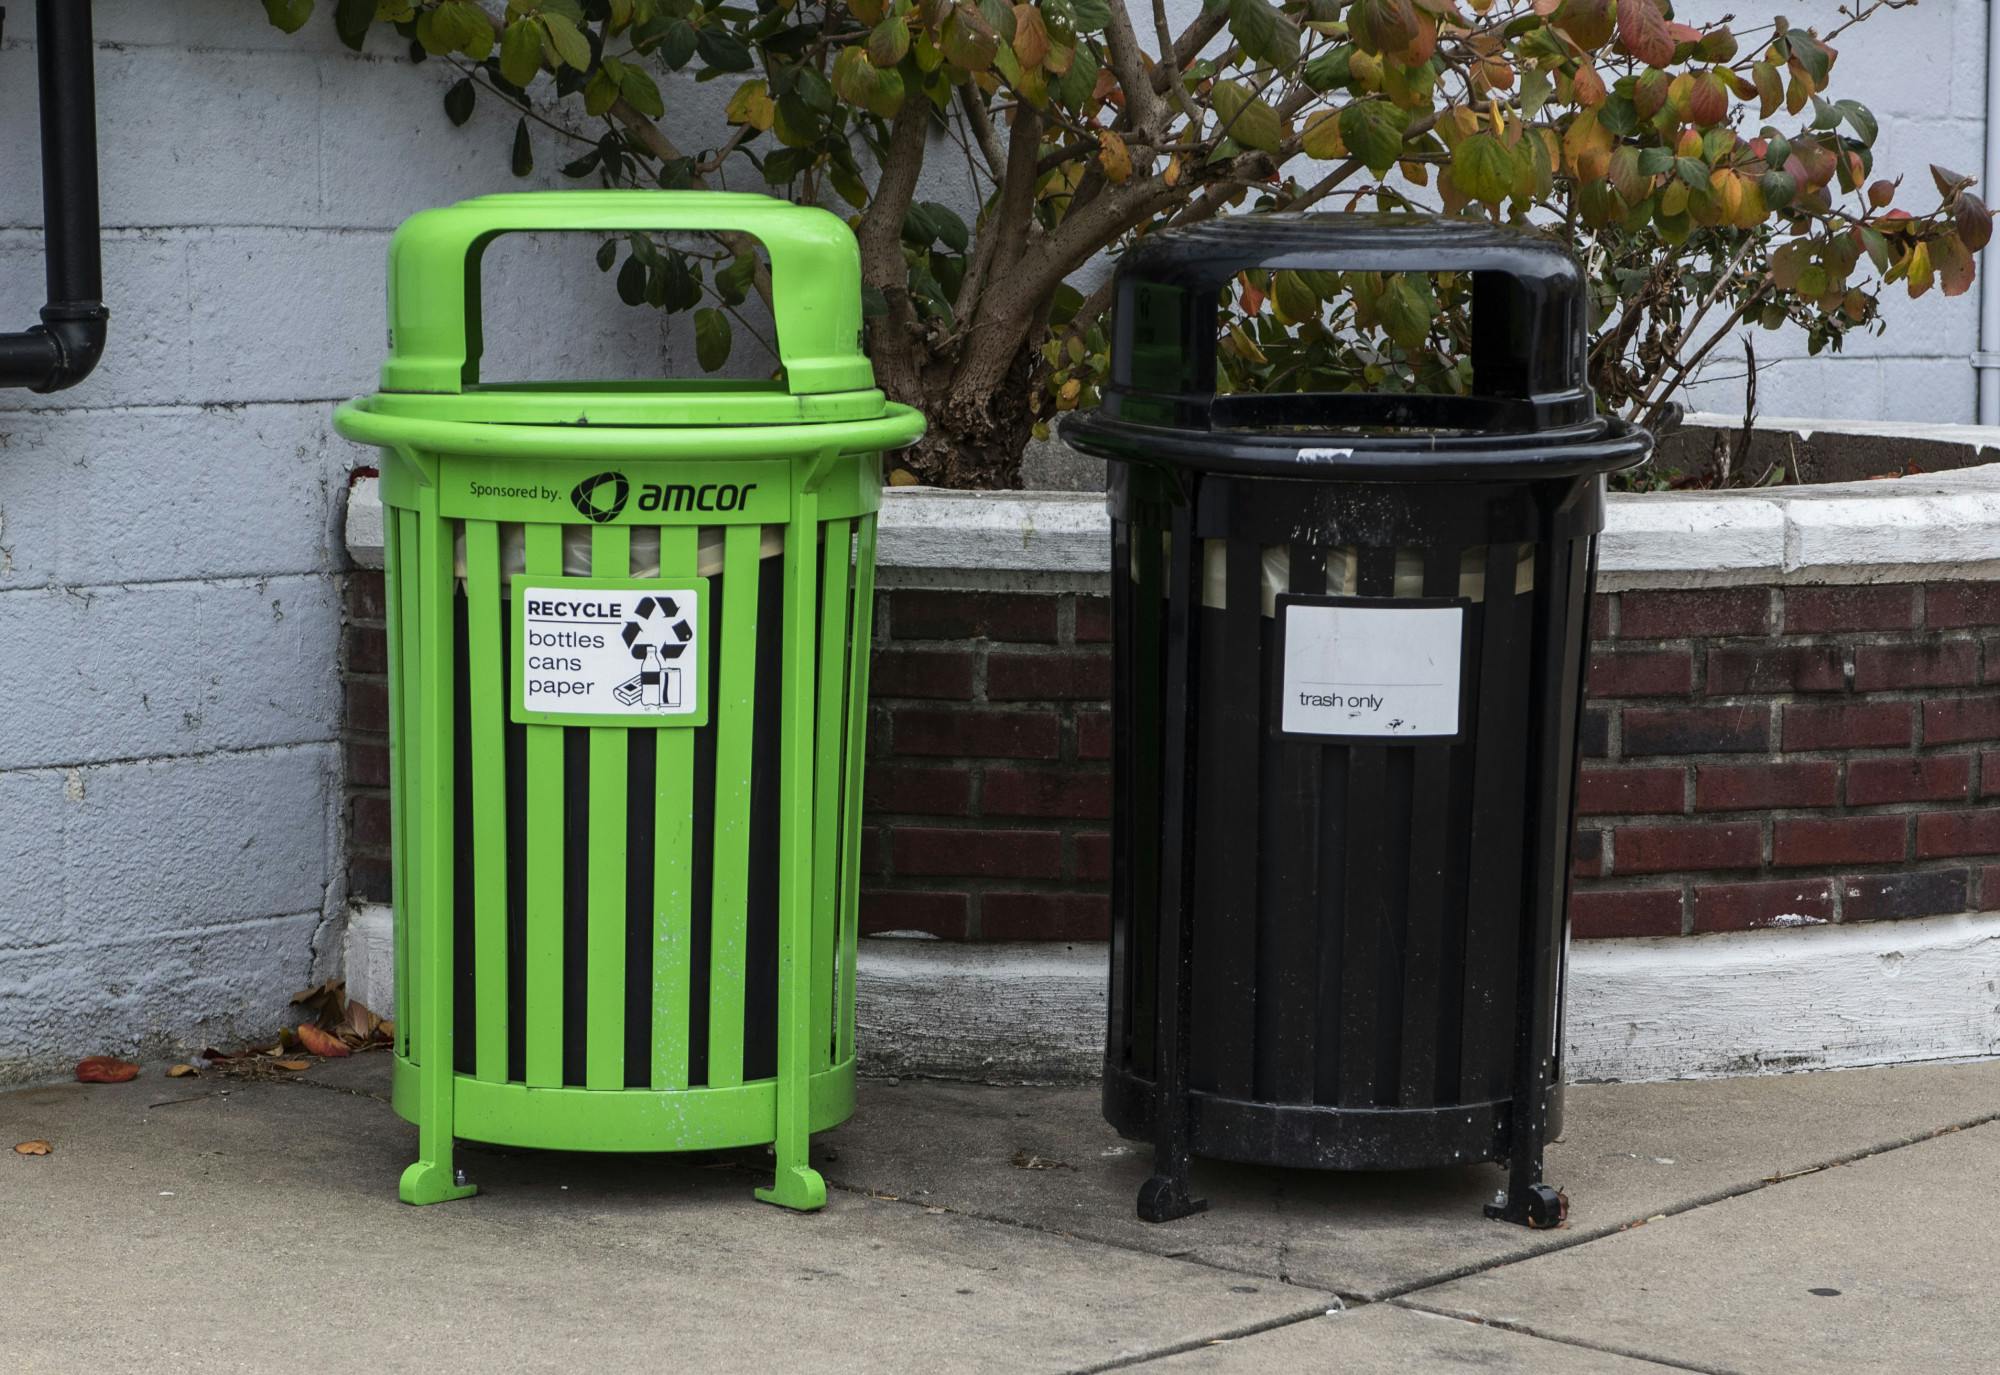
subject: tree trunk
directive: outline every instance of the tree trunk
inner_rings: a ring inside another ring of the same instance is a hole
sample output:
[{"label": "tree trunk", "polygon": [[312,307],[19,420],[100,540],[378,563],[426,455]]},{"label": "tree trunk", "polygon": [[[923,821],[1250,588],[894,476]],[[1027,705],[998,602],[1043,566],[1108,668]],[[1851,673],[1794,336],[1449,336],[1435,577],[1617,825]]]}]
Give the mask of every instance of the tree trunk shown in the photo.
[{"label": "tree trunk", "polygon": [[904,469],[925,485],[964,489],[1017,489],[1021,486],[1023,454],[1037,417],[1033,403],[1042,391],[1045,366],[1037,350],[1024,343],[1013,353],[997,386],[985,387],[941,369],[931,370],[922,384],[908,389],[885,384],[894,399],[923,410],[930,425],[924,437],[911,447],[892,457],[888,467]]}]

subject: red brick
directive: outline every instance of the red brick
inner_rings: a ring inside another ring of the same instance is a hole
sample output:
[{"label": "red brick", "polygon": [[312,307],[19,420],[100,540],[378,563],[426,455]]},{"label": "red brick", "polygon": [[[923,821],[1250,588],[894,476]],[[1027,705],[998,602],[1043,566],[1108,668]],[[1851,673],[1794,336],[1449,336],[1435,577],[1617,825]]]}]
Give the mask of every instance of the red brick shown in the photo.
[{"label": "red brick", "polygon": [[1061,755],[1060,720],[1052,711],[940,710],[917,708],[897,708],[891,713],[894,753],[908,755],[1055,759]]},{"label": "red brick", "polygon": [[1682,768],[1635,768],[1594,767],[1583,769],[1579,778],[1578,810],[1581,815],[1626,815],[1680,813],[1685,810],[1685,774]]},{"label": "red brick", "polygon": [[1052,594],[1004,593],[901,588],[891,594],[890,632],[898,640],[924,639],[953,640],[980,638],[1008,642],[1055,643],[1058,637],[1057,620],[1058,598]]},{"label": "red brick", "polygon": [[1671,825],[1622,826],[1614,829],[1610,872],[1623,875],[1694,870],[1753,868],[1761,865],[1763,850],[1761,823],[1747,821],[1726,823],[1702,823]]},{"label": "red brick", "polygon": [[1615,594],[1598,593],[1593,596],[1591,614],[1591,625],[1590,632],[1593,639],[1609,639],[1612,633],[1613,609]]},{"label": "red brick", "polygon": [[1700,765],[1696,771],[1695,807],[1697,811],[1760,810],[1778,807],[1815,807],[1835,805],[1839,799],[1838,765],[1832,761],[1801,761],[1778,763],[1731,765]]},{"label": "red brick", "polygon": [[1926,588],[1926,624],[1932,628],[1950,628],[1979,625],[2000,625],[2000,583],[1988,582],[1933,583]]},{"label": "red brick", "polygon": [[1984,665],[1983,682],[1990,685],[2000,684],[2000,636],[1986,636],[1982,642]]},{"label": "red brick", "polygon": [[1077,711],[1076,719],[1077,758],[1087,760],[1110,759],[1112,751],[1111,715],[1109,711]]},{"label": "red brick", "polygon": [[1970,640],[1943,640],[1911,644],[1862,646],[1855,651],[1855,689],[1864,692],[1891,689],[1968,686],[1978,683],[1978,646]]},{"label": "red brick", "polygon": [[1610,708],[1592,707],[1586,709],[1582,714],[1579,737],[1579,751],[1581,758],[1602,759],[1609,756],[1610,729],[1613,713]]},{"label": "red brick", "polygon": [[898,649],[879,649],[874,653],[871,668],[871,695],[875,698],[912,698],[968,701],[974,697],[975,656],[969,651],[941,651]]},{"label": "red brick", "polygon": [[380,682],[355,680],[350,678],[346,687],[347,727],[352,730],[382,733],[388,730],[387,686]]},{"label": "red brick", "polygon": [[1685,649],[1633,650],[1621,651],[1598,649],[1590,657],[1587,690],[1593,698],[1605,698],[1686,695],[1692,691],[1692,655]]},{"label": "red brick", "polygon": [[2000,751],[1986,751],[1981,754],[1981,796],[2000,796]]},{"label": "red brick", "polygon": [[1593,827],[1580,828],[1574,833],[1572,849],[1571,871],[1574,876],[1582,878],[1600,877],[1604,872],[1604,831]]},{"label": "red brick", "polygon": [[1045,770],[987,767],[983,775],[980,810],[986,816],[1027,816],[1095,819],[1108,818],[1110,811],[1110,776],[1102,769],[1067,767]]},{"label": "red brick", "polygon": [[360,795],[352,798],[349,832],[349,844],[370,849],[387,849],[391,839],[390,806],[388,797],[379,795]]},{"label": "red brick", "polygon": [[874,763],[865,772],[865,808],[871,817],[877,813],[928,816],[963,816],[971,813],[972,771],[964,766],[926,766]]},{"label": "red brick", "polygon": [[1673,936],[1682,932],[1682,896],[1678,887],[1628,890],[1598,890],[1572,893],[1568,902],[1572,934],[1578,938]]},{"label": "red brick", "polygon": [[1109,938],[1109,896],[1103,893],[1037,892],[995,893],[985,893],[980,900],[979,938],[991,941],[1101,941]]},{"label": "red brick", "polygon": [[1832,880],[1803,878],[1797,880],[1697,886],[1694,893],[1694,931],[1701,932],[1744,930],[1770,926],[1780,917],[1806,917],[1828,923],[1835,917]]},{"label": "red brick", "polygon": [[390,861],[385,857],[355,854],[350,856],[348,866],[348,892],[350,897],[368,901],[389,902],[393,897]]},{"label": "red brick", "polygon": [[1782,741],[1785,751],[1909,746],[1914,739],[1911,704],[1882,702],[1821,705],[1787,704],[1783,709]]},{"label": "red brick", "polygon": [[1074,878],[1085,882],[1108,882],[1111,876],[1111,847],[1109,834],[1101,832],[1077,833],[1074,839]]},{"label": "red brick", "polygon": [[1921,859],[2000,853],[2000,810],[1926,812],[1918,816],[1916,828],[1916,856]]},{"label": "red brick", "polygon": [[942,876],[1044,878],[1061,878],[1061,835],[1055,831],[970,829],[896,826],[891,833],[891,851],[895,872],[900,876]]},{"label": "red brick", "polygon": [[1976,697],[1931,701],[1923,703],[1923,728],[1925,745],[1935,745],[1974,740],[2000,740],[2000,694]]},{"label": "red brick", "polygon": [[990,652],[987,662],[987,698],[992,701],[1077,699],[1103,702],[1111,694],[1112,660],[1109,652],[1100,650],[1041,654],[999,651]]},{"label": "red brick", "polygon": [[354,740],[348,742],[346,750],[347,766],[347,782],[350,787],[386,788],[389,784],[389,756],[386,742]]},{"label": "red brick", "polygon": [[1846,802],[1853,806],[1944,800],[1964,800],[1971,792],[1971,754],[1933,756],[1853,759],[1847,765]]},{"label": "red brick", "polygon": [[1772,590],[1765,586],[1720,589],[1628,591],[1620,594],[1619,636],[1623,639],[1677,639],[1696,636],[1761,635],[1767,633],[1770,618]]},{"label": "red brick", "polygon": [[1842,918],[1845,923],[1955,913],[1968,910],[1969,873],[1962,869],[1908,872],[1885,875],[1851,876],[1842,879]]},{"label": "red brick", "polygon": [[1786,634],[1809,634],[1848,631],[1883,631],[1915,628],[1918,622],[1915,586],[1906,584],[1865,586],[1790,587],[1783,592],[1783,627]]},{"label": "red brick", "polygon": [[378,570],[356,570],[348,575],[346,591],[347,617],[353,621],[381,623],[385,614],[385,586],[383,573]]},{"label": "red brick", "polygon": [[1967,910],[1988,911],[2000,909],[2000,866],[1987,866],[1978,871],[1978,898],[1976,903],[1967,903]]},{"label": "red brick", "polygon": [[1075,599],[1075,641],[1080,644],[1109,643],[1112,639],[1110,598],[1104,596],[1078,595]]},{"label": "red brick", "polygon": [[1891,815],[1823,818],[1781,818],[1774,823],[1772,857],[1773,867],[1788,867],[1897,862],[1907,857],[1907,817]]},{"label": "red brick", "polygon": [[1843,650],[1837,646],[1766,645],[1717,649],[1708,652],[1705,690],[1708,695],[1842,691],[1847,687]]},{"label": "red brick", "polygon": [[1769,748],[1769,708],[1762,704],[1733,706],[1653,708],[1625,708],[1622,717],[1622,747],[1624,756],[1671,754],[1763,752]]},{"label": "red brick", "polygon": [[346,670],[351,673],[380,674],[387,671],[387,644],[386,631],[379,627],[351,624],[346,627],[344,638],[346,650]]},{"label": "red brick", "polygon": [[871,935],[891,931],[919,931],[948,940],[965,940],[969,934],[969,899],[966,893],[865,890],[860,893],[859,927],[862,935]]}]

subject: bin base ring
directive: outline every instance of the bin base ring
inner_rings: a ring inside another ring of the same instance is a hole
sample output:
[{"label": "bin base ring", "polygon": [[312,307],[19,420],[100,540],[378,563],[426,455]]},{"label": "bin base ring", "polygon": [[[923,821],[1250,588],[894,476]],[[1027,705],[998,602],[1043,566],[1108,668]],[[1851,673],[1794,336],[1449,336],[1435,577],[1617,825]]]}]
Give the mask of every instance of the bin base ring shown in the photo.
[{"label": "bin base ring", "polygon": [[[1512,1102],[1505,1098],[1443,1107],[1354,1109],[1307,1104],[1273,1104],[1236,1099],[1201,1090],[1189,1091],[1190,1148],[1197,1157],[1241,1163],[1322,1170],[1383,1170],[1439,1167],[1507,1159]],[[1109,1123],[1128,1139],[1150,1140],[1154,1132],[1155,1082],[1118,1066],[1107,1064],[1103,1084],[1103,1112]],[[1564,1089],[1559,1082],[1547,1089],[1547,1137],[1552,1140],[1561,1133]]]},{"label": "bin base ring", "polygon": [[[776,1081],[768,1078],[735,1086],[661,1090],[640,1087],[594,1090],[575,1086],[532,1087],[516,1082],[495,1082],[455,1074],[453,1135],[460,1140],[515,1147],[606,1152],[656,1152],[727,1149],[769,1144],[776,1138]],[[810,1076],[808,1130],[819,1133],[851,1117],[855,1104],[855,1064],[852,1058]],[[412,1124],[418,1121],[419,1066],[399,1054],[394,1061],[392,1103],[397,1113]]]}]

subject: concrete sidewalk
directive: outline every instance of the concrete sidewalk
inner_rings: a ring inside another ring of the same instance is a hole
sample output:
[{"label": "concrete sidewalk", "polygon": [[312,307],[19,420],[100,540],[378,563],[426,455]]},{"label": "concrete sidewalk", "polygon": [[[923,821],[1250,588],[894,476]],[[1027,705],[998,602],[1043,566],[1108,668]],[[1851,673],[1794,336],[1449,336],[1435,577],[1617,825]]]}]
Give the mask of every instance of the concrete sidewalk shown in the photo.
[{"label": "concrete sidewalk", "polygon": [[[855,1122],[826,1136],[815,1155],[835,1190],[823,1214],[797,1217],[750,1200],[762,1155],[622,1158],[464,1148],[460,1158],[483,1192],[466,1202],[410,1210],[394,1199],[415,1135],[386,1104],[386,1057],[369,1054],[277,1083],[145,1076],[127,1086],[49,1086],[0,1096],[0,1371],[268,1371],[333,1362],[357,1370],[948,1371],[1194,1370],[1491,1371],[1989,1371],[1999,1365],[2000,1063],[1707,1082],[1577,1087],[1549,1172],[1573,1199],[1568,1228],[1536,1234],[1479,1216],[1500,1175],[1494,1166],[1410,1175],[1329,1176],[1201,1165],[1208,1215],[1156,1228],[1135,1221],[1131,1203],[1148,1158],[1101,1123],[1092,1091],[911,1082],[866,1084]],[[51,1156],[19,1157],[7,1146],[47,1138]]]}]

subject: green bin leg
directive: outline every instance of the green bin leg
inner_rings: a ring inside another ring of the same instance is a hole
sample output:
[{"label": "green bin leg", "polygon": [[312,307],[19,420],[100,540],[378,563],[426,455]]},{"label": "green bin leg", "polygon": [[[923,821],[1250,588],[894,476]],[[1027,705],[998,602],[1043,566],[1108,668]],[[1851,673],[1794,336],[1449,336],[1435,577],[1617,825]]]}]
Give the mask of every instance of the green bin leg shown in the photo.
[{"label": "green bin leg", "polygon": [[812,817],[812,724],[818,528],[816,491],[800,491],[786,536],[781,751],[777,1066],[775,1139],[776,1169],[773,1186],[755,1190],[757,1199],[802,1211],[818,1210],[827,1201],[824,1179],[809,1164],[810,1119],[811,1027]]},{"label": "green bin leg", "polygon": [[413,810],[420,823],[411,828],[417,843],[413,937],[417,949],[416,974],[424,983],[415,1030],[415,1051],[420,1056],[418,1098],[419,1158],[400,1176],[399,1195],[403,1202],[417,1206],[472,1196],[477,1188],[457,1182],[454,1169],[454,1069],[452,1032],[453,966],[449,944],[453,874],[449,827],[453,817],[450,759],[453,706],[451,696],[453,639],[448,631],[454,575],[452,543],[437,512],[433,488],[421,513],[419,548],[404,576],[419,576],[423,645],[414,736],[417,757],[417,786],[428,805]]}]

